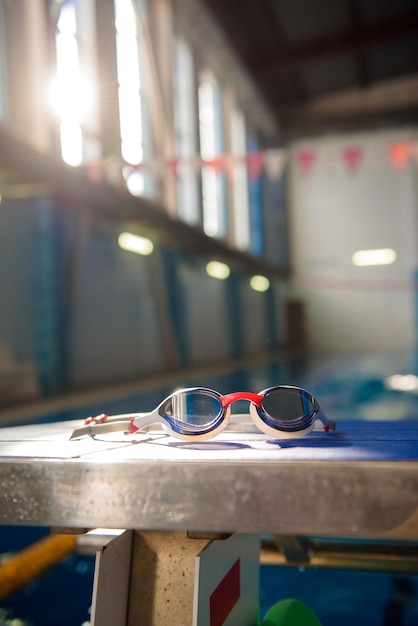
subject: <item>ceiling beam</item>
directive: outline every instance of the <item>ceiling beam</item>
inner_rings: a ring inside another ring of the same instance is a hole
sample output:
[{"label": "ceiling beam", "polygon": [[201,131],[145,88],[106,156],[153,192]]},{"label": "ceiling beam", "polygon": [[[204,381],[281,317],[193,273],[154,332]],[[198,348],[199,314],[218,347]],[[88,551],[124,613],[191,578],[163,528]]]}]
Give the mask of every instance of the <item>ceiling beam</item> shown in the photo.
[{"label": "ceiling beam", "polygon": [[379,82],[365,89],[352,88],[332,94],[315,98],[308,103],[299,106],[283,107],[281,110],[284,116],[295,115],[301,117],[327,117],[344,117],[374,113],[397,111],[416,108],[418,112],[418,74]]},{"label": "ceiling beam", "polygon": [[282,117],[282,136],[285,143],[307,138],[339,133],[365,132],[388,128],[416,126],[418,122],[418,107],[412,107],[396,110],[371,111],[353,114],[320,116],[316,115],[289,114]]},{"label": "ceiling beam", "polygon": [[288,47],[286,51],[274,58],[270,57],[252,67],[252,71],[258,74],[266,75],[299,67],[304,64],[340,54],[364,51],[373,46],[386,43],[404,37],[412,36],[418,34],[418,10],[407,13],[354,29],[350,27],[347,31],[328,37],[323,37],[302,45]]},{"label": "ceiling beam", "polygon": [[[256,58],[273,58],[287,53],[286,39],[283,33],[280,22],[269,0],[262,0],[242,2],[241,0],[202,0],[205,4],[217,23],[225,34],[230,44],[243,64],[248,70],[259,90],[267,102],[274,102],[275,98],[272,94],[272,86],[270,78],[253,71],[253,67],[257,64]],[[298,72],[290,70],[286,77],[286,83],[289,94],[289,99],[293,102],[305,102],[308,98],[306,88]]]},{"label": "ceiling beam", "polygon": [[[367,87],[370,83],[370,74],[368,66],[366,54],[364,49],[354,51],[354,60],[357,77],[357,83],[359,87]],[[361,26],[361,0],[346,0],[346,4],[350,27],[354,38]]]},{"label": "ceiling beam", "polygon": [[[269,50],[277,55],[278,50],[285,54],[286,46],[286,40],[277,16],[273,10],[269,0],[258,0],[255,4],[259,18],[268,37],[267,41]],[[294,71],[289,71],[287,78],[292,94],[292,99],[299,101],[303,101],[307,99],[307,94],[305,86],[298,72]],[[270,84],[264,85],[261,79],[258,83],[263,91],[269,95],[270,89]]]}]

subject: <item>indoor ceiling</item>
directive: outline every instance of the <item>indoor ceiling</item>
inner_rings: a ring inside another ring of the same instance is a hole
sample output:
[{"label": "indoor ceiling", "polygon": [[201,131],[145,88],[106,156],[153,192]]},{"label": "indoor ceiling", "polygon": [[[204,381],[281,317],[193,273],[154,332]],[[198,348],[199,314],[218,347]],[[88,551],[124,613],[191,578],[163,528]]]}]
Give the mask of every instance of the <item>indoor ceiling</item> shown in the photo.
[{"label": "indoor ceiling", "polygon": [[284,138],[291,139],[328,132],[414,124],[418,123],[418,0],[203,0],[265,98],[281,128]]}]

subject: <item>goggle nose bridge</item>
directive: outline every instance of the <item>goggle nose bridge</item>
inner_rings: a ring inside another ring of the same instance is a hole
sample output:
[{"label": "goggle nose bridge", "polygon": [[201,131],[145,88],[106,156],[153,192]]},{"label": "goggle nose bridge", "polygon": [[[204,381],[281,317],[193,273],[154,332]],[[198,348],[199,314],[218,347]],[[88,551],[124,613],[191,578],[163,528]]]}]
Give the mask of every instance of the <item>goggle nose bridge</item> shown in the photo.
[{"label": "goggle nose bridge", "polygon": [[259,407],[261,407],[263,399],[263,396],[255,393],[247,392],[235,392],[222,396],[221,396],[220,400],[223,408],[225,409],[229,407],[233,403],[237,401],[243,400],[247,400],[252,403]]}]

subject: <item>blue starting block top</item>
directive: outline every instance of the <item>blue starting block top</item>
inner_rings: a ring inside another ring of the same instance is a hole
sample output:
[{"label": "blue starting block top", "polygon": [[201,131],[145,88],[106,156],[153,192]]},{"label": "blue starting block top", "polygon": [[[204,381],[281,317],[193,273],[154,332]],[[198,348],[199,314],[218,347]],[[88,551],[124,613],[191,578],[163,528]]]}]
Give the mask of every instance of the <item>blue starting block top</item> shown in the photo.
[{"label": "blue starting block top", "polygon": [[320,460],[347,461],[418,461],[418,419],[393,422],[383,421],[369,422],[349,420],[345,420],[337,422],[337,431],[330,436],[322,433],[314,433],[305,439],[278,443],[281,449],[287,451],[283,454],[288,458],[311,461]]}]

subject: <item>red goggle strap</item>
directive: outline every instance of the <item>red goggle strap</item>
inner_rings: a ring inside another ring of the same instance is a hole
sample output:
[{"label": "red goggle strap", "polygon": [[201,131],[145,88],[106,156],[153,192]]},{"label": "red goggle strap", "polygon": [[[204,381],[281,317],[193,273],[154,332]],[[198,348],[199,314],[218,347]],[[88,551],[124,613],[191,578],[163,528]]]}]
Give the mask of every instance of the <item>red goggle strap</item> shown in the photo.
[{"label": "red goggle strap", "polygon": [[247,392],[235,392],[220,397],[221,404],[224,409],[228,408],[232,403],[241,400],[247,400],[251,402],[260,407],[263,399],[263,395]]}]

